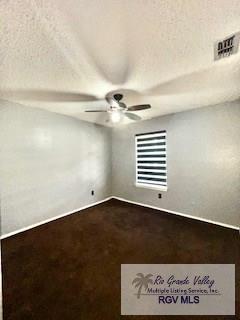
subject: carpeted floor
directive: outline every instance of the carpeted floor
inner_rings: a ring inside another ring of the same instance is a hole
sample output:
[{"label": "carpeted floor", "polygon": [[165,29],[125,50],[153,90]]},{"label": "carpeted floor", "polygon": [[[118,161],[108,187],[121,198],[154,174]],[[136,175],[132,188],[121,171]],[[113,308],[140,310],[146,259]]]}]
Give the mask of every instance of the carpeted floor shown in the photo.
[{"label": "carpeted floor", "polygon": [[[118,201],[113,199],[105,203],[41,226],[9,238],[2,241],[3,295],[4,320],[78,320],[163,319],[178,320],[189,319],[239,319],[233,316],[120,316],[120,268],[122,263],[143,263],[147,264],[168,263],[237,263],[239,285],[239,235],[237,231],[192,220]],[[239,286],[237,290],[237,312],[239,315]]]}]

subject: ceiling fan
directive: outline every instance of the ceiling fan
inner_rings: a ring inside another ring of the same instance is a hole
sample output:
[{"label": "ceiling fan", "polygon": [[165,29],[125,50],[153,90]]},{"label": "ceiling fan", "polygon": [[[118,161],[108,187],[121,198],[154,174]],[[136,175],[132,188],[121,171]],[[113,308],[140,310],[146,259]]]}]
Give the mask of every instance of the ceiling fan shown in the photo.
[{"label": "ceiling fan", "polygon": [[106,101],[107,101],[109,105],[106,110],[100,110],[102,109],[96,110],[85,110],[85,112],[107,112],[110,114],[110,118],[113,123],[116,123],[120,121],[124,116],[134,121],[141,120],[141,117],[131,112],[132,111],[134,112],[143,110],[151,108],[151,105],[147,104],[130,106],[129,107],[124,103],[120,101],[123,99],[123,94],[118,93],[114,93],[116,94],[106,96]]},{"label": "ceiling fan", "polygon": [[[60,103],[71,102],[94,102],[101,100],[97,97],[91,95],[79,93],[57,91],[33,89],[27,90],[15,89],[17,90],[6,90],[0,89],[0,98],[3,98],[15,101],[25,101],[54,102]],[[110,116],[110,121],[116,123],[120,121],[124,116],[128,118],[135,121],[141,120],[141,117],[131,112],[141,111],[152,107],[148,104],[136,105],[132,106],[128,106],[120,100],[122,100],[124,96],[122,93],[117,92],[109,92],[105,97],[106,102],[107,100],[108,105],[105,110],[101,109],[98,110],[94,109],[89,109],[84,112],[107,112]]]}]

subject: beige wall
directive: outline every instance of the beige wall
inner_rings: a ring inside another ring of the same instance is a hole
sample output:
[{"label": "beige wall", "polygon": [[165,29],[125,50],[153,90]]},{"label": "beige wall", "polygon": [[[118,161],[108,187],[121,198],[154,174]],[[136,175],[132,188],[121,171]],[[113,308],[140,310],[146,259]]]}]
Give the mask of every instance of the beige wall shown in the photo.
[{"label": "beige wall", "polygon": [[[236,226],[240,226],[240,101],[183,112],[136,123],[131,125],[115,128],[112,135],[112,191],[113,195],[134,201],[174,211]],[[167,129],[168,192],[162,192],[162,199],[158,199],[158,191],[135,187],[135,155],[134,138],[135,134]]]},{"label": "beige wall", "polygon": [[[68,117],[45,111],[21,106],[17,104],[6,102],[0,102],[0,176],[1,198],[1,212],[2,234],[6,234],[70,211],[108,197],[111,193],[111,138],[110,129]],[[91,195],[91,189],[95,189],[95,196]]]},{"label": "beige wall", "polygon": [[[2,234],[6,234],[95,202],[112,195],[174,211],[240,227],[240,102],[236,102],[179,113],[116,128],[111,133],[111,129],[41,110],[30,108],[7,102],[0,102],[0,177]],[[162,192],[162,199],[158,199],[158,191],[135,187],[135,159],[134,136],[138,133],[155,131],[167,129],[168,163],[168,192]],[[91,196],[91,189],[95,189],[95,195]]]}]

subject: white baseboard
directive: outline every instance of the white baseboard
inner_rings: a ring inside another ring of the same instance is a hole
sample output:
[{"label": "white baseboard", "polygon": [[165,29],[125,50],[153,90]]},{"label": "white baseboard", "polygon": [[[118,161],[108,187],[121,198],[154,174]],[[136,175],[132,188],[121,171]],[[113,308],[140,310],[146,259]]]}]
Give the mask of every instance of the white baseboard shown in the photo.
[{"label": "white baseboard", "polygon": [[19,229],[9,233],[5,234],[0,237],[1,240],[17,234],[28,230],[44,224],[58,219],[83,210],[102,203],[107,201],[111,199],[115,199],[129,203],[153,209],[160,211],[162,211],[180,216],[197,220],[229,228],[240,231],[239,227],[223,223],[214,221],[207,219],[186,214],[166,209],[161,208],[154,206],[138,202],[133,201],[123,198],[115,196],[111,196],[99,201],[76,209],[69,212],[65,213],[59,215],[48,219],[29,226],[24,228]]},{"label": "white baseboard", "polygon": [[0,238],[1,240],[17,234],[28,230],[44,224],[58,219],[66,216],[91,207],[107,201],[111,199],[113,197],[108,197],[104,199],[97,202],[92,203],[88,205],[75,209],[66,213],[61,214],[59,215],[31,225],[14,231],[3,235]]},{"label": "white baseboard", "polygon": [[240,229],[239,227],[223,223],[199,217],[194,216],[187,214],[182,213],[166,209],[161,208],[154,206],[133,201],[123,198],[115,196],[112,197],[112,198],[129,203],[138,205],[149,208],[157,210],[162,211],[180,216],[197,220],[204,222],[205,222],[229,228],[240,231]]}]

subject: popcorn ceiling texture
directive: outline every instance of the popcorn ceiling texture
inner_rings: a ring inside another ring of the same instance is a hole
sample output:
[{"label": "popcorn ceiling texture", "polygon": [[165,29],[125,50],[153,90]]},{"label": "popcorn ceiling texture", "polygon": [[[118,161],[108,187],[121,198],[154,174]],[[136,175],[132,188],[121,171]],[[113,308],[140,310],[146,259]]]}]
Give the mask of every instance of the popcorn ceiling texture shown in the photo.
[{"label": "popcorn ceiling texture", "polygon": [[[150,102],[153,109],[138,112],[145,119],[166,114],[237,99],[240,94],[240,54],[235,55],[217,62],[213,62],[213,44],[217,40],[239,31],[240,0],[187,1],[179,0],[157,1],[133,0],[129,1],[97,0],[40,1],[4,0],[0,2],[0,98],[16,101],[29,106],[46,109],[50,111],[65,114],[86,120],[105,124],[105,115],[83,113],[85,108],[106,107],[104,97],[107,92],[122,89],[126,96],[125,101],[130,104]],[[37,101],[37,97],[31,101],[22,101],[14,94],[20,90],[50,90],[58,92],[70,92],[93,95],[100,101],[88,102],[55,102]]]}]

